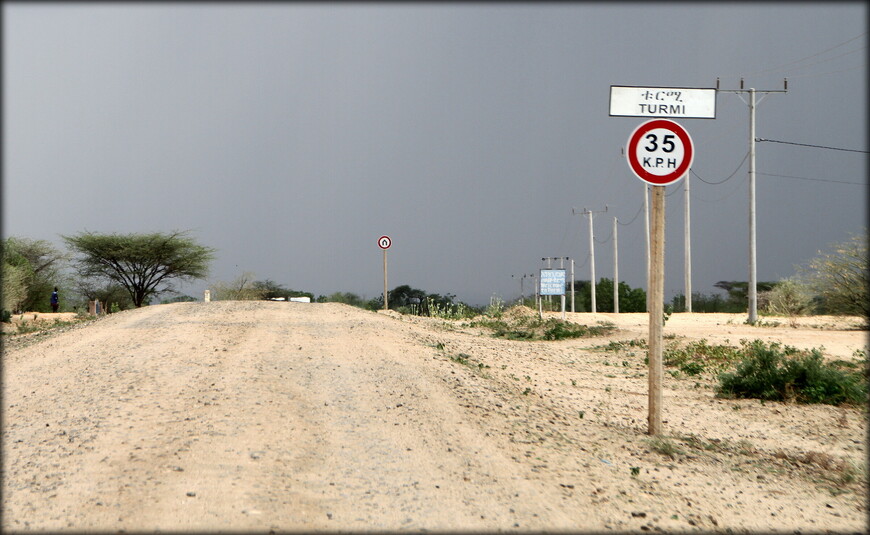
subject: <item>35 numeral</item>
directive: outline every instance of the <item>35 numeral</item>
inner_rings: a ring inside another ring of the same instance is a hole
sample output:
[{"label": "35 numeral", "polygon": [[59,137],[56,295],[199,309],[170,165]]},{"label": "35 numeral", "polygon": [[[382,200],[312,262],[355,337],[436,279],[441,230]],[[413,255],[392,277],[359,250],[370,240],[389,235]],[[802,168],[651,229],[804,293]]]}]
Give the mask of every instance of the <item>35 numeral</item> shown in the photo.
[{"label": "35 numeral", "polygon": [[[675,151],[675,145],[673,140],[674,136],[673,134],[665,134],[661,143],[663,152],[668,153]],[[643,148],[648,152],[655,152],[659,149],[658,142],[658,138],[656,134],[650,133],[644,137],[649,141],[649,145]]]}]

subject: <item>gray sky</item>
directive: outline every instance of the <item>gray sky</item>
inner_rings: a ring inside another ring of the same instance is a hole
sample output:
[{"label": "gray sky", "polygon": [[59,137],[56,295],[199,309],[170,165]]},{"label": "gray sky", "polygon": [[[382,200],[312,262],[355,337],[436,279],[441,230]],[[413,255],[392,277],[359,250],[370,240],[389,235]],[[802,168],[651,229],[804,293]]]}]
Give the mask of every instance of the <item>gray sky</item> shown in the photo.
[{"label": "gray sky", "polygon": [[[316,295],[348,290],[371,298],[383,291],[382,257],[376,238],[389,234],[389,287],[406,284],[476,304],[519,297],[519,275],[538,272],[542,257],[575,257],[578,279],[589,279],[588,219],[571,211],[609,209],[594,218],[596,278],[613,276],[613,217],[619,218],[619,278],[633,287],[645,287],[645,243],[642,217],[643,183],[632,174],[620,150],[642,118],[609,117],[609,86],[704,87],[738,88],[781,89],[787,76],[788,94],[771,94],[758,105],[756,136],[770,140],[867,150],[867,6],[865,2],[453,4],[281,3],[3,3],[3,233],[62,244],[59,234],[189,230],[199,242],[219,250],[209,280],[230,281],[244,271]],[[763,142],[757,144],[758,280],[776,280],[866,225],[867,154]],[[693,291],[715,294],[715,281],[748,279],[748,106],[736,93],[718,93],[716,119],[678,119],[693,138],[696,153],[691,181]],[[666,299],[683,290],[683,183],[667,187]],[[207,284],[202,281],[181,288],[200,299]]]}]

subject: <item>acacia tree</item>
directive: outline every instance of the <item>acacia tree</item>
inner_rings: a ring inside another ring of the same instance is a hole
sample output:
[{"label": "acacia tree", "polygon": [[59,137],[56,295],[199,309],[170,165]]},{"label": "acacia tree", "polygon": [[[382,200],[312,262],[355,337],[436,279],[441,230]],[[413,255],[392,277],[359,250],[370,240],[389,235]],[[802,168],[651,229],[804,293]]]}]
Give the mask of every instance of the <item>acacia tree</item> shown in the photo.
[{"label": "acacia tree", "polygon": [[810,261],[807,266],[800,269],[801,274],[818,300],[819,311],[823,313],[864,316],[870,323],[870,269],[868,269],[868,234],[866,228],[861,234],[853,235],[846,241],[834,244],[830,252],[820,252],[819,256]]},{"label": "acacia tree", "polygon": [[20,304],[26,298],[27,290],[27,271],[22,267],[10,263],[4,262],[2,268],[2,303],[0,307],[4,311],[16,312],[20,310]]},{"label": "acacia tree", "polygon": [[773,289],[768,292],[762,293],[758,298],[767,302],[765,307],[768,311],[773,313],[787,316],[792,327],[797,327],[797,317],[804,315],[811,311],[812,305],[812,297],[809,292],[807,286],[795,278],[788,278],[779,282]]},{"label": "acacia tree", "polygon": [[202,279],[207,275],[209,265],[214,256],[215,250],[198,244],[184,232],[175,231],[171,233],[129,234],[100,234],[86,232],[73,236],[62,236],[66,243],[81,256],[77,261],[79,275],[85,278],[106,279],[122,286],[130,295],[135,307],[141,307],[153,295],[172,290],[171,280],[189,280]]},{"label": "acacia tree", "polygon": [[64,278],[61,271],[69,256],[58,250],[48,241],[17,237],[10,237],[3,241],[4,290],[11,292],[4,301],[4,307],[10,310],[17,309],[24,311],[37,311],[44,312],[49,310],[48,297],[53,286],[62,286]]}]

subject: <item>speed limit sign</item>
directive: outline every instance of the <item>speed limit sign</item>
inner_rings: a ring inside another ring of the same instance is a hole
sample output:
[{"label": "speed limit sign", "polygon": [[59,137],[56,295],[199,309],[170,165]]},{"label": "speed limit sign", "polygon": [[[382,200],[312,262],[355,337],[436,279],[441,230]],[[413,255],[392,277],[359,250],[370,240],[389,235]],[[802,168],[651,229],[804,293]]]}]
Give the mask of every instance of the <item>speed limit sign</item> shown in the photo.
[{"label": "speed limit sign", "polygon": [[390,248],[391,244],[391,240],[389,236],[383,235],[385,236],[381,236],[378,240],[378,244],[380,248],[385,250]]},{"label": "speed limit sign", "polygon": [[676,122],[666,119],[655,119],[646,122],[637,127],[629,137],[627,148],[627,158],[631,170],[643,181],[656,186],[662,186],[674,183],[681,179],[692,165],[694,153],[692,140],[687,131]]}]

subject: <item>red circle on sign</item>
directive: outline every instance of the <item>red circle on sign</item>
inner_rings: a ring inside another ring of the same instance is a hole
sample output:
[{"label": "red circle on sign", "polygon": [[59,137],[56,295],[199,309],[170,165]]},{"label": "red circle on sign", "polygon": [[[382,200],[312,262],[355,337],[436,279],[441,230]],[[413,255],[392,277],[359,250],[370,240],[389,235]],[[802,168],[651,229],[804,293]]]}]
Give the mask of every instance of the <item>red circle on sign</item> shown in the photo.
[{"label": "red circle on sign", "polygon": [[[665,119],[655,119],[646,122],[637,127],[630,135],[626,152],[629,165],[635,175],[645,182],[661,186],[676,182],[685,175],[692,163],[694,154],[692,141],[687,131],[676,122]],[[646,134],[657,129],[662,129],[670,132],[680,140],[683,152],[682,159],[675,167],[673,171],[661,175],[649,172],[645,168],[637,153],[640,142]]]},{"label": "red circle on sign", "polygon": [[385,250],[391,247],[391,240],[388,236],[384,235],[385,236],[381,236],[378,240],[378,243],[379,247]]}]

